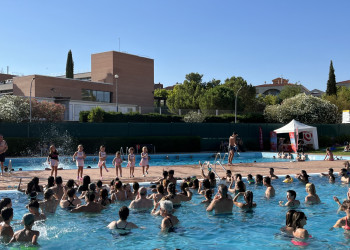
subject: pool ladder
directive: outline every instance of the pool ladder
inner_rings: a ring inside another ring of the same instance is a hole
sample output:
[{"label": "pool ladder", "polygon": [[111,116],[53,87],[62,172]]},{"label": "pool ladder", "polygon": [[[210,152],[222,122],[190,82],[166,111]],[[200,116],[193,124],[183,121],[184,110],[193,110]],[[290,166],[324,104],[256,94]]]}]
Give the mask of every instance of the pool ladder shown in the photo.
[{"label": "pool ladder", "polygon": [[214,168],[212,168],[213,165],[208,161],[207,161],[203,163],[202,168],[203,166],[208,168],[210,167],[212,172],[220,179],[221,178],[217,173],[217,165],[221,166],[221,167],[226,173],[226,168],[222,165],[220,161],[214,161]]},{"label": "pool ladder", "polygon": [[128,154],[128,149],[130,148],[126,147],[125,149],[125,153],[123,150],[123,147],[121,147],[120,150],[121,157],[123,161],[127,161],[125,160],[125,156],[127,160]]}]

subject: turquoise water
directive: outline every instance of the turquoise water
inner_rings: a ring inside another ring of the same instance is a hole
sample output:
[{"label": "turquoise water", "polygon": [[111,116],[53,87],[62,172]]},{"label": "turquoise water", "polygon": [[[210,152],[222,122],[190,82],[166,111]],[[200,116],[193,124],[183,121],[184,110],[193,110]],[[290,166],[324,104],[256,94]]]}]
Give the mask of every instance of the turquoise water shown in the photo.
[{"label": "turquoise water", "polygon": [[[150,155],[151,158],[149,162],[151,166],[160,166],[183,165],[189,165],[198,164],[199,159],[201,162],[208,161],[214,164],[215,157],[215,153],[202,153],[200,154],[180,154],[158,155]],[[8,165],[9,160],[11,159],[12,163],[12,167],[16,170],[20,168],[25,171],[28,170],[42,170],[50,166],[46,162],[46,158],[41,157],[37,158],[6,158],[5,165]],[[259,153],[241,153],[240,156],[235,155],[233,163],[244,163],[263,162],[285,162],[291,160],[285,159],[273,159],[272,156],[264,157]],[[59,167],[63,167],[65,169],[75,169],[77,168],[75,163],[72,159],[72,157],[60,157],[60,162]],[[93,168],[97,168],[98,156],[88,156],[85,161],[85,167],[90,166]],[[107,167],[112,167],[112,161],[115,156],[109,155],[107,158]],[[127,163],[127,156],[125,156],[121,167],[126,167]],[[140,159],[140,155],[136,155],[136,166],[139,166]],[[224,163],[227,164],[227,157],[226,155]]]},{"label": "turquoise water", "polygon": [[[288,209],[277,205],[280,200],[286,201],[286,191],[293,188],[297,193],[297,197],[302,203],[299,209],[305,213],[308,219],[305,227],[313,237],[309,240],[310,244],[306,249],[340,249],[349,248],[350,238],[350,233],[344,233],[343,229],[328,230],[340,218],[346,215],[342,212],[337,214],[338,205],[333,201],[332,196],[337,195],[340,200],[345,199],[348,185],[339,184],[339,177],[336,184],[329,184],[326,178],[310,177],[311,181],[316,184],[317,192],[323,204],[308,206],[302,204],[306,194],[304,185],[298,182],[287,184],[279,180],[273,180],[273,184],[276,190],[276,197],[269,200],[264,199],[265,187],[246,184],[248,190],[254,191],[254,200],[258,206],[251,212],[243,211],[234,207],[232,215],[216,216],[205,211],[205,206],[200,203],[202,196],[194,194],[192,201],[183,204],[175,213],[181,222],[175,233],[164,234],[160,232],[161,217],[154,217],[148,213],[139,213],[132,211],[128,220],[146,229],[138,229],[126,236],[121,236],[105,227],[113,220],[118,220],[118,208],[123,205],[129,205],[130,201],[111,205],[100,214],[71,214],[59,207],[54,216],[49,216],[46,222],[35,225],[34,229],[39,230],[41,235],[38,241],[42,249],[152,249],[156,248],[165,249],[173,249],[177,248],[186,249],[295,249],[289,238],[280,234],[280,229],[285,223],[285,215]],[[27,197],[21,193],[9,192],[10,193],[0,192],[1,198],[8,196],[13,200],[14,216],[14,222],[19,222],[26,210],[23,205],[27,203]],[[17,224],[13,226],[16,231],[22,227]]]}]

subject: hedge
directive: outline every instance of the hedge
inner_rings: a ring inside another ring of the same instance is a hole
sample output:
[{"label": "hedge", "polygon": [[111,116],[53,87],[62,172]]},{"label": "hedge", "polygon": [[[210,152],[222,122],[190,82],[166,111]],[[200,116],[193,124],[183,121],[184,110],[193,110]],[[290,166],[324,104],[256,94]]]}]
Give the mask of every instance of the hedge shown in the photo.
[{"label": "hedge", "polygon": [[[240,123],[263,123],[265,122],[263,114],[257,113],[246,113],[248,114],[241,115],[237,115],[237,121]],[[235,115],[233,114],[221,114],[223,115],[215,116],[206,116],[204,122],[209,123],[230,123],[235,121]]]}]

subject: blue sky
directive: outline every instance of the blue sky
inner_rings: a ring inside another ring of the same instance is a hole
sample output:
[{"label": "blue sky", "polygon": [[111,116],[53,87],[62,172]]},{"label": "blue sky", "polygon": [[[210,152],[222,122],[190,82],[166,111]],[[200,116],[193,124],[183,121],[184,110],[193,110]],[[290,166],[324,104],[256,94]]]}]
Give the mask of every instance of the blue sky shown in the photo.
[{"label": "blue sky", "polygon": [[294,83],[298,81],[310,90],[315,88],[326,90],[330,60],[333,60],[337,81],[350,80],[350,1],[344,0],[331,1],[313,0],[244,0],[238,1],[178,0],[174,1],[162,0],[135,1],[131,0],[123,1],[115,0],[107,1],[79,0],[41,1],[23,1],[1,0],[1,10],[0,68],[6,73],[6,65],[10,66],[10,73],[56,75],[65,73],[65,66],[68,49],[72,50],[76,73],[90,71],[91,67],[90,54],[119,49],[119,37],[121,51],[148,57],[155,59],[155,83],[161,82],[166,86],[183,81],[186,74],[192,72],[198,72],[204,75],[203,80],[208,81],[214,78],[222,80],[232,76],[241,76],[253,85],[271,83],[272,79],[282,76]]}]

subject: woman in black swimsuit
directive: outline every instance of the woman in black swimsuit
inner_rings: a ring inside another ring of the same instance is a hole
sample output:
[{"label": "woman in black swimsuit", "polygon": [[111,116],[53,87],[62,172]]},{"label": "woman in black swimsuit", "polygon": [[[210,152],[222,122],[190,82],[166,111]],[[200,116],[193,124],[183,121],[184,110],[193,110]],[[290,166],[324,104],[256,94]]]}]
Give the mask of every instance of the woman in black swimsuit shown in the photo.
[{"label": "woman in black swimsuit", "polygon": [[175,231],[175,227],[179,222],[178,218],[172,214],[173,212],[173,204],[171,201],[167,200],[163,200],[161,201],[160,202],[160,215],[165,218],[162,220],[161,229],[164,232],[173,232]]},{"label": "woman in black swimsuit", "polygon": [[124,206],[122,207],[121,207],[119,211],[119,215],[120,219],[117,221],[112,221],[107,227],[110,229],[116,229],[120,235],[124,235],[130,233],[130,230],[136,228],[138,228],[138,226],[131,222],[128,222],[127,219],[129,215],[129,211],[128,207]]}]

